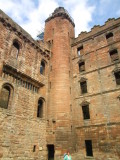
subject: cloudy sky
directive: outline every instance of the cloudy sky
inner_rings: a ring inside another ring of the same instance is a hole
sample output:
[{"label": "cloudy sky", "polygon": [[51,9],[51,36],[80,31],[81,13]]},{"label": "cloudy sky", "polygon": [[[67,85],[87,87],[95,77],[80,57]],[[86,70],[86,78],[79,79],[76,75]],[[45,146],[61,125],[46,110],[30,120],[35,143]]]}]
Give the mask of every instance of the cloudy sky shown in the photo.
[{"label": "cloudy sky", "polygon": [[64,7],[67,10],[74,20],[75,24],[75,29],[76,37],[82,31],[90,31],[91,28],[95,25],[103,25],[105,21],[109,18],[116,18],[120,17],[120,0],[0,0],[0,9],[2,10],[8,15],[23,28],[34,38],[44,29],[44,22],[48,17],[54,10],[56,8],[60,6]]}]

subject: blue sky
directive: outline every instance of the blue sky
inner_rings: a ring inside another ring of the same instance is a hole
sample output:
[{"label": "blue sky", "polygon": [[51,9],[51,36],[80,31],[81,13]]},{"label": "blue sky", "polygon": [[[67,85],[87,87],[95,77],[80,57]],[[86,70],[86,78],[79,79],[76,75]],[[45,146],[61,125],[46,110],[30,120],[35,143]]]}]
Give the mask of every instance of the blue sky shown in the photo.
[{"label": "blue sky", "polygon": [[34,38],[42,31],[44,30],[44,22],[52,12],[53,12],[55,8],[61,6],[65,8],[67,10],[74,20],[75,24],[75,29],[76,37],[82,31],[90,31],[91,28],[95,25],[103,25],[108,18],[116,18],[120,17],[120,0],[0,0],[0,9],[2,10],[8,15],[23,28]]}]

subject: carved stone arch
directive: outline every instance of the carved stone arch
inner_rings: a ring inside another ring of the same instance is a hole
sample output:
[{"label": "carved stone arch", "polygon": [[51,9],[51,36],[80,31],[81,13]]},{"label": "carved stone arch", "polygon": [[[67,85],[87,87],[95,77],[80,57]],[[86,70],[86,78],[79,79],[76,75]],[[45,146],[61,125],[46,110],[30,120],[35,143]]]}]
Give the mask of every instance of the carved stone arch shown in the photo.
[{"label": "carved stone arch", "polygon": [[4,83],[2,86],[0,93],[0,107],[3,108],[7,109],[8,108],[11,106],[12,102],[14,89],[12,85],[8,83]]},{"label": "carved stone arch", "polygon": [[84,106],[91,104],[89,102],[84,100],[84,102],[83,100],[81,104],[79,105]]},{"label": "carved stone arch", "polygon": [[83,82],[87,81],[87,79],[83,77],[81,77],[79,81],[79,82]]}]

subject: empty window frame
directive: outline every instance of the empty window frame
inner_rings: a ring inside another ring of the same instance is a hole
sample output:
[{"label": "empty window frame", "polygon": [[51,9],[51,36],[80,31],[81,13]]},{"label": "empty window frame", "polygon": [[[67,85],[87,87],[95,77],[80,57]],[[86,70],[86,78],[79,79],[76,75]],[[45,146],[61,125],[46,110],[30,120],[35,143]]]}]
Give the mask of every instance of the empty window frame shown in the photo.
[{"label": "empty window frame", "polygon": [[0,107],[6,109],[7,109],[10,104],[12,95],[12,88],[7,84],[5,84],[2,88],[0,95]]},{"label": "empty window frame", "polygon": [[85,62],[79,62],[79,72],[81,72],[85,71]]},{"label": "empty window frame", "polygon": [[87,82],[85,81],[81,82],[80,81],[81,92],[82,94],[87,93]]},{"label": "empty window frame", "polygon": [[93,157],[92,142],[91,140],[85,140],[86,153],[86,156],[90,156]]},{"label": "empty window frame", "polygon": [[89,106],[90,105],[86,105],[82,106],[83,117],[85,119],[83,120],[90,119]]},{"label": "empty window frame", "polygon": [[37,117],[42,118],[43,118],[43,100],[41,99],[39,99],[38,104],[37,113]]},{"label": "empty window frame", "polygon": [[11,55],[15,58],[17,59],[19,54],[20,46],[18,42],[16,41],[14,41],[12,47]]},{"label": "empty window frame", "polygon": [[111,59],[112,62],[118,60],[119,58],[117,49],[115,49],[109,52]]},{"label": "empty window frame", "polygon": [[116,81],[116,84],[119,85],[120,85],[120,71],[114,73]]},{"label": "empty window frame", "polygon": [[106,38],[108,42],[112,41],[113,39],[113,33],[111,32],[107,34],[106,33]]},{"label": "empty window frame", "polygon": [[43,75],[45,75],[45,62],[43,61],[41,61],[40,69],[40,73]]},{"label": "empty window frame", "polygon": [[83,45],[77,48],[77,53],[79,57],[83,52]]}]

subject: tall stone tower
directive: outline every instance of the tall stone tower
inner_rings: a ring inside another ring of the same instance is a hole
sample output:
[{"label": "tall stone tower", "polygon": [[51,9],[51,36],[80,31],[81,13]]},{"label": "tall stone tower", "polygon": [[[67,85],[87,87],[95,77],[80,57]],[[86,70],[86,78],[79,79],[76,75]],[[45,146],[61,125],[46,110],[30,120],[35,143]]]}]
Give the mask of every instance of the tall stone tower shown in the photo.
[{"label": "tall stone tower", "polygon": [[72,19],[69,15],[67,11],[62,7],[60,7],[56,9],[55,10],[52,14],[45,22],[46,22],[45,27],[44,39],[46,42],[50,42],[51,46],[51,58],[50,62],[49,81],[48,102],[47,111],[47,115],[48,115],[47,119],[48,123],[47,128],[47,135],[48,153],[52,155],[55,150],[55,156],[59,155],[67,150],[71,150],[73,149],[72,138],[72,126],[71,111],[70,107],[71,99],[71,88],[70,81],[71,83],[70,68],[70,42],[73,37],[74,39],[74,23]]}]

